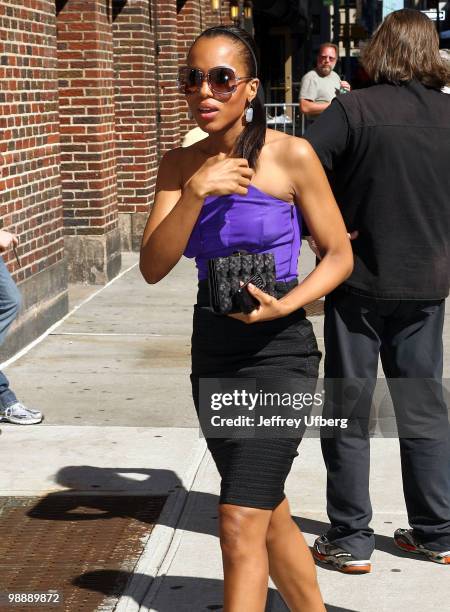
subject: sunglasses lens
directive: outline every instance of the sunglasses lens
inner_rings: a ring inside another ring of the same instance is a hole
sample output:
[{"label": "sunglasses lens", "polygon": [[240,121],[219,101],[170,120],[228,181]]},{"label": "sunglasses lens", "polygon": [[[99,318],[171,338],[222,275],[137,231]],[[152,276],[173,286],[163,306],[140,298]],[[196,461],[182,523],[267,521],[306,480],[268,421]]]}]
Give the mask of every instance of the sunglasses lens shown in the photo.
[{"label": "sunglasses lens", "polygon": [[[208,73],[208,83],[211,89],[214,93],[224,95],[233,93],[236,89],[237,83],[237,79],[233,69],[226,67],[217,67],[211,69]],[[204,77],[201,69],[185,67],[179,70],[178,81],[179,91],[185,95],[190,95],[198,92],[201,88]]]},{"label": "sunglasses lens", "polygon": [[184,68],[179,70],[179,77],[178,79],[180,92],[186,95],[192,94],[196,92],[199,88],[199,82],[201,85],[202,79],[202,75],[198,69]]},{"label": "sunglasses lens", "polygon": [[225,67],[218,67],[210,70],[209,75],[209,82],[211,87],[215,93],[223,94],[227,94],[231,93],[235,90],[236,86],[236,76],[233,70],[229,68]]}]

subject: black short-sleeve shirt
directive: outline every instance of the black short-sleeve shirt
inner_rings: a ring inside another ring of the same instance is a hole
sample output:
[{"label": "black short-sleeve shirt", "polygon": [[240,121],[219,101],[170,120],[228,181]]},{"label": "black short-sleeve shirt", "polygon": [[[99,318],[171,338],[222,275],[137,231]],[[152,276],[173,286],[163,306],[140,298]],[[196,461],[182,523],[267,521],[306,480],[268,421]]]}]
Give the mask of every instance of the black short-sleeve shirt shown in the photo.
[{"label": "black short-sleeve shirt", "polygon": [[352,292],[382,299],[440,299],[448,295],[450,283],[450,95],[425,87],[416,80],[402,85],[382,84],[339,96],[308,130],[305,136],[315,150],[328,172],[336,199],[343,215],[348,231],[358,230],[360,236],[352,242],[355,258],[354,271],[343,287]]}]

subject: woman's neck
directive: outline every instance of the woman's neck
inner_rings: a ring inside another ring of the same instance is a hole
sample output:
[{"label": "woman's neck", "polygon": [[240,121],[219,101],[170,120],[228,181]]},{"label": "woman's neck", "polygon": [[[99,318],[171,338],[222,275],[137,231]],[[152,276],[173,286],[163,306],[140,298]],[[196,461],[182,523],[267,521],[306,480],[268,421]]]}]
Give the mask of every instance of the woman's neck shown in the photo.
[{"label": "woman's neck", "polygon": [[224,153],[229,156],[233,151],[235,144],[243,130],[242,124],[240,124],[229,128],[223,132],[211,133],[208,138],[204,140],[202,149],[209,155],[217,155],[220,153]]}]

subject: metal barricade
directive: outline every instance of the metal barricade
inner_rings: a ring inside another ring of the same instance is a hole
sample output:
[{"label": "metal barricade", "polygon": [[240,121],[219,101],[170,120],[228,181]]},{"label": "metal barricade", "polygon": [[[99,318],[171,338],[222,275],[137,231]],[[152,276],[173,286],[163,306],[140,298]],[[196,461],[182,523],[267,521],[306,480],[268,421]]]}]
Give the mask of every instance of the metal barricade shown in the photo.
[{"label": "metal barricade", "polygon": [[267,126],[273,129],[285,132],[294,136],[302,136],[305,131],[305,117],[300,111],[298,103],[268,103],[263,106],[265,106]]}]

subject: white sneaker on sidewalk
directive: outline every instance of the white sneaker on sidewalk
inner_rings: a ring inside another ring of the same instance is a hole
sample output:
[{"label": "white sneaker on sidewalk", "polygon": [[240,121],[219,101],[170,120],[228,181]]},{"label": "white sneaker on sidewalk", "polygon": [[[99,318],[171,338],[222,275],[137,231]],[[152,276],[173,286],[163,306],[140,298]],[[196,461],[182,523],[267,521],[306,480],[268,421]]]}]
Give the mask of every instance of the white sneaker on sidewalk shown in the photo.
[{"label": "white sneaker on sidewalk", "polygon": [[26,425],[39,424],[43,419],[43,415],[40,411],[28,408],[20,402],[16,402],[2,411],[0,414],[0,420],[15,424]]}]

